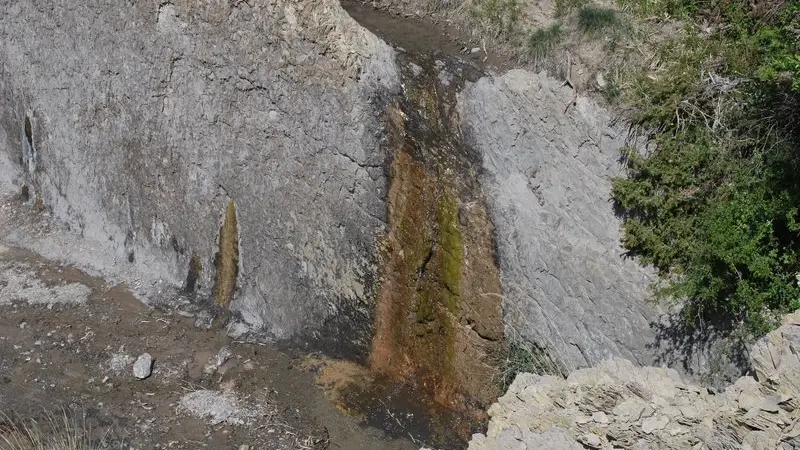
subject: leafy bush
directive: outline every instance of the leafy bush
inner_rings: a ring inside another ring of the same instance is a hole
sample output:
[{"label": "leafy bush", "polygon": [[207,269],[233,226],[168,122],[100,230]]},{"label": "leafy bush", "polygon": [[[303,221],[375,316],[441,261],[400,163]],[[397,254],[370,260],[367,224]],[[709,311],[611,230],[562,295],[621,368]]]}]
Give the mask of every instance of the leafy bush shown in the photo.
[{"label": "leafy bush", "polygon": [[656,131],[657,150],[645,157],[630,149],[622,151],[629,177],[613,180],[613,196],[625,216],[623,245],[629,252],[657,269],[662,279],[654,288],[656,297],[683,300],[686,323],[695,324],[710,320],[727,322],[731,331],[748,338],[758,337],[775,325],[778,314],[800,307],[800,176],[800,92],[799,87],[798,4],[780,3],[769,17],[757,17],[742,0],[730,2],[708,2],[701,11],[695,3],[683,2],[684,12],[698,18],[714,17],[717,31],[707,38],[693,32],[667,46],[661,60],[668,61],[659,77],[641,76],[630,100],[638,107],[637,120],[644,128]]}]

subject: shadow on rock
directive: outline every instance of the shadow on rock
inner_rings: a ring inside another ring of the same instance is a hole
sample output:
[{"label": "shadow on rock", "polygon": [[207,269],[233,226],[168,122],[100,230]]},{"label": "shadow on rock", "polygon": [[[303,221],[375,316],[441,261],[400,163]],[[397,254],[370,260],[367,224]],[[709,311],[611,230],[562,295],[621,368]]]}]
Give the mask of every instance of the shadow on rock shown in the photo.
[{"label": "shadow on rock", "polygon": [[734,327],[730,317],[720,314],[711,319],[704,319],[699,323],[685,320],[681,310],[660,316],[660,320],[650,323],[655,335],[652,347],[655,357],[655,365],[675,368],[707,385],[718,387],[725,385],[750,371],[747,347],[744,341],[733,336]]}]

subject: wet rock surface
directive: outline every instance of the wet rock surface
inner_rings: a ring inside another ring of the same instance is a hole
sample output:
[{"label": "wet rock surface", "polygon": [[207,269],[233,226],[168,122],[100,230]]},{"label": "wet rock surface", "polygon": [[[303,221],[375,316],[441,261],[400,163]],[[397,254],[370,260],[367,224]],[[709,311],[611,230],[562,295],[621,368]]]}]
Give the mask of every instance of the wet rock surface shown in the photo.
[{"label": "wet rock surface", "polygon": [[[721,392],[683,381],[677,372],[671,369],[637,366],[624,359],[606,360],[597,367],[574,371],[566,378],[525,374],[519,375],[507,392],[489,411],[491,419],[487,433],[473,436],[469,446],[470,450],[531,449],[547,448],[554,450],[581,448],[616,449],[800,449],[800,373],[797,369],[800,361],[800,312],[786,317],[784,325],[758,342],[752,350],[751,360],[756,377],[744,376]],[[548,445],[542,446],[543,439],[547,439]]]}]

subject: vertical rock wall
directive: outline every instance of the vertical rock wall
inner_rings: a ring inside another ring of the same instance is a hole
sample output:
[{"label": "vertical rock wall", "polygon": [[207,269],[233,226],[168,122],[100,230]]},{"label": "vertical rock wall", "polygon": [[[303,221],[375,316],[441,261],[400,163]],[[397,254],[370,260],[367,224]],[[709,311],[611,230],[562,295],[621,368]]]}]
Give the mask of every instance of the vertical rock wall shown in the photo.
[{"label": "vertical rock wall", "polygon": [[[144,287],[159,283],[186,288],[209,298],[215,282],[225,293],[222,303],[240,312],[247,323],[278,338],[315,337],[343,352],[368,348],[376,260],[375,237],[384,227],[386,186],[379,115],[383,97],[397,89],[392,50],[358,25],[333,1],[206,1],[140,2],[21,0],[0,5],[0,183],[26,188],[58,219],[98,246],[117,256],[114,264],[136,267]],[[222,253],[233,244],[239,249],[235,262]],[[224,219],[233,203],[235,220],[232,225]],[[218,281],[220,263],[231,280]]]},{"label": "vertical rock wall", "polygon": [[553,78],[514,69],[500,77],[480,79],[460,95],[461,115],[474,146],[481,154],[484,172],[482,182],[488,198],[499,251],[504,295],[504,315],[508,335],[534,342],[568,370],[594,364],[609,356],[621,356],[646,365],[654,360],[652,323],[660,312],[645,301],[647,287],[652,275],[633,260],[624,258],[619,242],[619,220],[615,215],[610,196],[610,179],[620,173],[617,150],[624,145],[624,134],[610,127],[611,119],[603,110],[585,98],[578,98],[577,104],[564,113],[573,91]]},{"label": "vertical rock wall", "polygon": [[[461,88],[442,67],[411,68],[405,76],[437,87],[414,92],[418,118],[401,107],[400,132],[414,135],[405,156],[389,151],[387,107],[401,93],[393,50],[347,16],[335,0],[228,2],[66,2],[21,0],[2,6],[0,19],[0,184],[23,188],[70,228],[117,256],[114,264],[136,267],[143,287],[161,281],[211,299],[216,284],[217,303],[240,312],[245,322],[278,338],[309,337],[342,354],[361,354],[372,345],[372,314],[378,292],[379,239],[385,231],[402,245],[398,251],[422,254],[394,287],[381,285],[381,293],[407,303],[406,287],[414,298],[400,310],[406,333],[425,333],[431,318],[443,311],[479,343],[503,341],[496,333],[496,310],[451,305],[466,292],[503,299],[506,335],[533,341],[570,370],[612,355],[647,363],[653,359],[651,323],[660,312],[643,302],[650,273],[620,255],[618,222],[609,199],[610,177],[617,174],[616,151],[624,142],[603,111],[582,98],[564,114],[571,92],[554,79],[521,71],[481,79],[460,93],[458,111],[440,101]],[[402,208],[426,208],[417,230],[386,222],[393,207],[386,176],[394,172],[414,188],[397,196],[398,219],[414,219]],[[424,352],[440,355],[454,342],[440,327]],[[394,359],[415,354],[415,348],[402,343],[389,349]],[[412,272],[432,268],[420,277],[429,294],[419,295]],[[493,229],[496,249],[486,250]],[[470,137],[462,149],[461,131]]]}]

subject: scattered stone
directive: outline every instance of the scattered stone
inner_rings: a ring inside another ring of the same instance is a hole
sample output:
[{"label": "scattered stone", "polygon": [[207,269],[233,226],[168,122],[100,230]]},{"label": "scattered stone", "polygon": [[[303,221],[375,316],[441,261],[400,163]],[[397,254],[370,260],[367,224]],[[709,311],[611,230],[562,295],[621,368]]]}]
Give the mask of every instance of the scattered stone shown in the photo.
[{"label": "scattered stone", "polygon": [[215,357],[215,363],[217,367],[221,366],[227,362],[233,355],[232,351],[230,350],[228,346],[223,346],[218,352]]},{"label": "scattered stone", "polygon": [[613,413],[620,421],[627,422],[635,422],[639,419],[647,406],[642,400],[634,397],[627,399],[614,408]]},{"label": "scattered stone", "polygon": [[607,83],[602,73],[603,72],[598,72],[595,77],[596,85],[597,83],[598,88],[602,89],[606,87]]},{"label": "scattered stone", "polygon": [[218,371],[233,355],[231,351],[227,346],[223,346],[218,352],[217,354],[209,358],[208,363],[204,366],[203,371],[206,374],[212,374]]},{"label": "scattered stone", "polygon": [[210,312],[206,310],[202,310],[197,313],[195,321],[195,326],[198,328],[208,330],[212,327],[214,318]]},{"label": "scattered stone", "polygon": [[248,404],[240,399],[234,394],[208,390],[199,390],[185,395],[180,399],[179,410],[199,418],[208,420],[213,425],[224,423],[231,425],[247,425],[263,415],[265,411],[264,406]]},{"label": "scattered stone", "polygon": [[[626,360],[608,360],[595,367],[572,372],[567,379],[526,374],[519,374],[509,390],[489,411],[491,417],[487,435],[474,435],[468,450],[494,450],[546,448],[550,450],[572,449],[574,444],[588,448],[647,450],[666,449],[743,449],[764,450],[800,448],[800,374],[800,310],[789,317],[784,325],[756,343],[751,354],[751,363],[756,369],[757,378],[744,376],[722,391],[709,390],[683,382],[672,370],[652,367],[638,367]],[[556,425],[566,443],[531,446],[529,442],[541,442],[542,432]],[[502,441],[502,436],[520,439]]]},{"label": "scattered stone", "polygon": [[152,374],[153,360],[152,356],[148,353],[144,353],[137,358],[133,366],[133,372],[135,377],[140,380],[148,378]]},{"label": "scattered stone", "polygon": [[117,375],[119,375],[127,371],[128,367],[135,362],[135,358],[122,352],[122,348],[121,351],[112,355],[108,362],[108,367],[109,371]]},{"label": "scattered stone", "polygon": [[241,339],[246,336],[250,329],[245,323],[239,322],[234,322],[229,323],[227,330],[228,336],[234,339]]},{"label": "scattered stone", "polygon": [[780,409],[780,397],[772,395],[765,397],[762,402],[761,407],[762,410],[767,412],[774,413],[778,413]]}]

